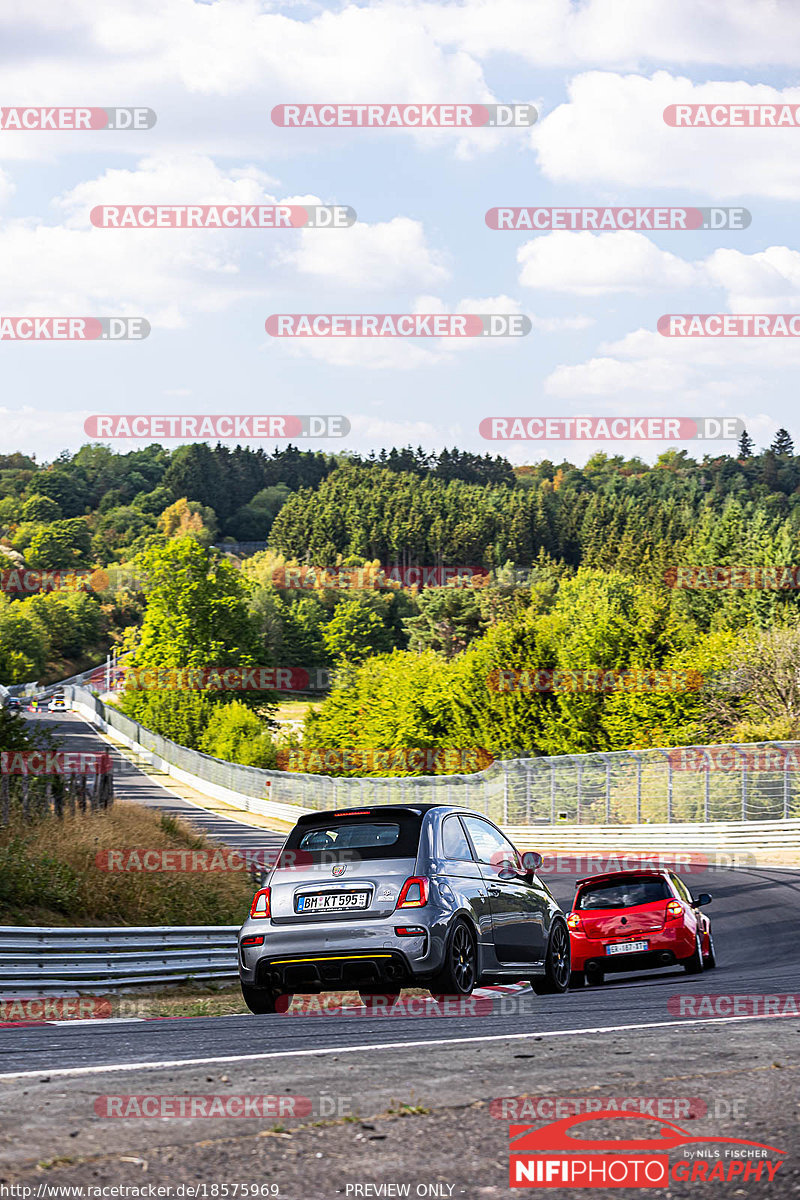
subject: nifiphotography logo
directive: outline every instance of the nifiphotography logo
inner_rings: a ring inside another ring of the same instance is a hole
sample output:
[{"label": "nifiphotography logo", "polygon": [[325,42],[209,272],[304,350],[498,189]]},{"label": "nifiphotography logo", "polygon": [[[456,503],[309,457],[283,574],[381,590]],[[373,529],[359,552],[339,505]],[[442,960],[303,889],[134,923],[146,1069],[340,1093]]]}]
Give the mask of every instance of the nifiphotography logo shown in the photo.
[{"label": "nifiphotography logo", "polygon": [[[600,1112],[579,1113],[542,1126],[510,1125],[510,1186],[546,1188],[669,1188],[671,1184],[693,1182],[759,1182],[769,1186],[783,1164],[785,1152],[776,1147],[748,1140],[695,1134],[670,1121],[658,1121],[655,1132],[651,1115],[608,1108]],[[614,1121],[616,1138],[581,1137],[577,1127],[601,1120]]]}]

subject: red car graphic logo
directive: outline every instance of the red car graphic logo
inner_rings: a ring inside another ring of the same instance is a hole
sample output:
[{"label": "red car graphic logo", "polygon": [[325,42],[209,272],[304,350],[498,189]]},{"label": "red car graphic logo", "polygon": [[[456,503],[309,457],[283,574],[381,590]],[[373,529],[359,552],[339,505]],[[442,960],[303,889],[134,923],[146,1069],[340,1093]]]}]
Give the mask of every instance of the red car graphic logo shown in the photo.
[{"label": "red car graphic logo", "polygon": [[511,1125],[509,1132],[512,1153],[561,1150],[578,1151],[663,1151],[690,1144],[714,1144],[723,1143],[755,1147],[779,1154],[786,1153],[773,1146],[742,1139],[713,1136],[698,1136],[671,1122],[661,1122],[660,1136],[641,1139],[615,1140],[606,1139],[596,1140],[571,1135],[571,1130],[582,1123],[605,1119],[653,1122],[653,1117],[642,1113],[614,1110],[604,1110],[599,1112],[579,1114],[539,1127],[527,1125]]}]

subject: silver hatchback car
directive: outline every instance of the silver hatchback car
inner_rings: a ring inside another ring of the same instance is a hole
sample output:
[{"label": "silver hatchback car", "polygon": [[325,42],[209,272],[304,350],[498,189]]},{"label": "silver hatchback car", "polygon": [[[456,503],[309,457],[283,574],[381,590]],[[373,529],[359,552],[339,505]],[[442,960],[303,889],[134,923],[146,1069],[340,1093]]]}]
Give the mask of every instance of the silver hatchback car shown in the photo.
[{"label": "silver hatchback car", "polygon": [[274,1013],[279,995],[358,989],[363,997],[398,995],[403,986],[428,987],[433,994],[469,995],[478,984],[527,979],[538,993],[564,993],[569,986],[570,943],[565,914],[535,871],[542,861],[540,855],[521,856],[496,825],[483,815],[447,804],[412,804],[304,814],[290,834],[264,886],[256,893],[239,937],[239,969],[243,996],[252,1013]]}]

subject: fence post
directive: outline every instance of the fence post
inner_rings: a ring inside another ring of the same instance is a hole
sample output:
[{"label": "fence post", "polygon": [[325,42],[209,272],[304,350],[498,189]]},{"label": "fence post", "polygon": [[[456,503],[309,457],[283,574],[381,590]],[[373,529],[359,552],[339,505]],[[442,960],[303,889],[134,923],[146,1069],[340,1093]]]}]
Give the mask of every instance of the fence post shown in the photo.
[{"label": "fence post", "polygon": [[[555,763],[551,761],[550,765],[551,777],[551,824],[555,825],[556,821],[556,770]],[[530,824],[530,814],[528,820]]]},{"label": "fence post", "polygon": [[611,823],[611,799],[610,795],[611,779],[611,764],[608,758],[605,758],[606,772],[605,816],[607,825]]},{"label": "fence post", "polygon": [[577,802],[576,823],[581,824],[582,781],[582,777],[583,763],[579,758],[577,766]]},{"label": "fence post", "polygon": [[[508,825],[508,762],[504,758],[503,763],[503,824]],[[488,781],[484,780],[484,786],[488,789]]]},{"label": "fence post", "polygon": [[784,769],[783,773],[784,777],[783,800],[783,816],[786,820],[789,816],[790,798],[790,794],[789,757],[790,751],[784,749]]},{"label": "fence post", "polygon": [[704,810],[704,822],[708,823],[710,819],[710,780],[711,758],[707,750],[704,750],[705,760],[706,758],[705,773]]},{"label": "fence post", "polygon": [[632,751],[627,751],[627,754],[634,758],[637,765],[636,800],[636,823],[641,825],[641,770],[642,764],[639,755]]},{"label": "fence post", "polygon": [[747,821],[747,756],[745,751],[741,751],[742,755],[742,817],[742,821]]}]

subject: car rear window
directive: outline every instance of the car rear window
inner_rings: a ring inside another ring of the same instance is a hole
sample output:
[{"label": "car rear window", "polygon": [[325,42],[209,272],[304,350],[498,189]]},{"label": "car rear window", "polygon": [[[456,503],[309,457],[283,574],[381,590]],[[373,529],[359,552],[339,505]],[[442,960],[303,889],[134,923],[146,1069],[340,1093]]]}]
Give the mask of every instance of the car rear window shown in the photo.
[{"label": "car rear window", "polygon": [[575,907],[582,910],[626,908],[671,899],[672,895],[665,880],[658,877],[631,879],[616,883],[605,883],[585,886],[577,897]]},{"label": "car rear window", "polygon": [[289,835],[277,867],[295,865],[299,855],[300,861],[317,862],[354,861],[393,858],[416,858],[422,814],[410,812],[383,819],[379,817],[330,819],[296,827]]}]

